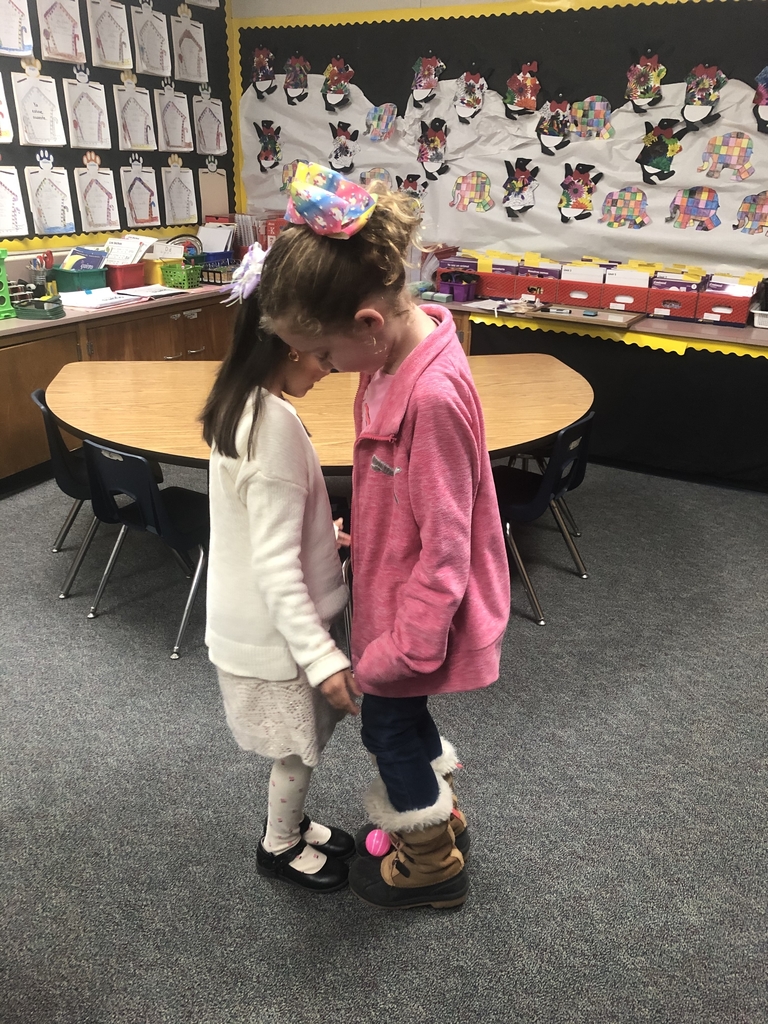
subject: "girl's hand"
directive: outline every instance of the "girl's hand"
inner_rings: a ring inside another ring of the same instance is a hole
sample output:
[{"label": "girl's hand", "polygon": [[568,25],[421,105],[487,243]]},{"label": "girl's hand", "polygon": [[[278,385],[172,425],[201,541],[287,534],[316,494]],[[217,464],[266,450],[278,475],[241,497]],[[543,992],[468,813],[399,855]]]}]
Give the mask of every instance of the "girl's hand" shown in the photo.
[{"label": "girl's hand", "polygon": [[323,695],[333,707],[348,714],[355,715],[359,714],[359,708],[353,698],[362,695],[349,669],[335,673],[318,686]]},{"label": "girl's hand", "polygon": [[336,540],[337,550],[343,547],[349,547],[351,543],[351,536],[343,531],[343,518],[340,518],[334,521],[334,525],[336,529]]}]

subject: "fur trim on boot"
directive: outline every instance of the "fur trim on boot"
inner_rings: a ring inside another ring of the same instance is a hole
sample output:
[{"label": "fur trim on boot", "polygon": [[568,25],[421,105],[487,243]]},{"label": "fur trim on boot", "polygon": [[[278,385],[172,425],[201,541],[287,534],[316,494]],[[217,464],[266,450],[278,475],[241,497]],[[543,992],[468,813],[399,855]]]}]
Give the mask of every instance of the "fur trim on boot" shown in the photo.
[{"label": "fur trim on boot", "polygon": [[391,803],[383,780],[379,777],[372,782],[365,796],[364,802],[371,821],[376,827],[390,833],[422,829],[449,821],[453,805],[453,795],[450,785],[438,774],[437,779],[439,790],[437,799],[433,805],[425,808],[401,812],[396,810]]},{"label": "fur trim on boot", "polygon": [[457,843],[466,861],[469,852],[470,840],[465,815],[459,808],[453,782],[454,774],[459,766],[458,756],[453,744],[441,735],[442,754],[431,762],[432,766],[438,775],[441,775],[451,788],[453,799],[453,807],[451,824]]},{"label": "fur trim on boot", "polygon": [[458,768],[459,764],[457,753],[453,744],[441,735],[442,750],[442,754],[436,758],[431,763],[433,768],[438,775],[443,776],[453,773]]}]

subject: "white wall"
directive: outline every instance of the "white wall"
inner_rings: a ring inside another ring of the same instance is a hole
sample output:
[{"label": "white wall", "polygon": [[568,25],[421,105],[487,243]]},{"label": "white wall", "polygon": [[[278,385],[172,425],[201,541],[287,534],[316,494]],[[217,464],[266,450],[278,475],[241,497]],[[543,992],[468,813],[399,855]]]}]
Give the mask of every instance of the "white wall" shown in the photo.
[{"label": "white wall", "polygon": [[233,0],[232,7],[234,17],[239,18],[274,17],[307,14],[344,13],[352,11],[372,11],[384,9],[417,9],[441,6],[455,6],[463,8],[473,4],[488,3],[488,0],[461,0],[460,4],[452,0],[386,0]]}]

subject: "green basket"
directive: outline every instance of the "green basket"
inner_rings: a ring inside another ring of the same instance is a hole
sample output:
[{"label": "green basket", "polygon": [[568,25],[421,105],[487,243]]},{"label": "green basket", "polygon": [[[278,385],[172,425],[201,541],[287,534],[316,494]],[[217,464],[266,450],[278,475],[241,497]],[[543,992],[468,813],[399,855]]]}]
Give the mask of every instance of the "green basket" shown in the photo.
[{"label": "green basket", "polygon": [[5,260],[7,253],[7,249],[0,249],[0,320],[16,317],[16,312],[11,304],[7,278],[5,267]]},{"label": "green basket", "polygon": [[174,263],[168,263],[162,265],[161,271],[164,285],[175,288],[186,289],[195,288],[200,286],[201,280],[202,266],[182,265]]},{"label": "green basket", "polygon": [[67,270],[55,265],[49,273],[49,279],[55,281],[59,292],[70,292],[84,290],[91,290],[106,287],[106,269],[74,270]]}]

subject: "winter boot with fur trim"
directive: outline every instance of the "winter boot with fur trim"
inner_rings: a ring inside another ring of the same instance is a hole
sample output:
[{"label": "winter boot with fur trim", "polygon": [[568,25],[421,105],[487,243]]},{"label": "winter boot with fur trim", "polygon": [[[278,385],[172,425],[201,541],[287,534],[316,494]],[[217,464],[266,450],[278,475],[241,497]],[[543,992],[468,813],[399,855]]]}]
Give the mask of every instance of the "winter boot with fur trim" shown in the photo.
[{"label": "winter boot with fur trim", "polygon": [[387,909],[405,909],[423,906],[446,908],[462,905],[468,893],[468,879],[463,858],[455,843],[450,823],[452,800],[450,786],[438,776],[439,790],[438,799],[432,807],[399,813],[390,805],[382,779],[376,780],[369,791],[367,805],[374,825],[390,833],[395,843],[395,849],[383,858],[361,857],[353,862],[349,875],[350,887],[357,897],[372,905]]}]

